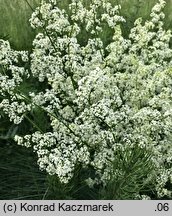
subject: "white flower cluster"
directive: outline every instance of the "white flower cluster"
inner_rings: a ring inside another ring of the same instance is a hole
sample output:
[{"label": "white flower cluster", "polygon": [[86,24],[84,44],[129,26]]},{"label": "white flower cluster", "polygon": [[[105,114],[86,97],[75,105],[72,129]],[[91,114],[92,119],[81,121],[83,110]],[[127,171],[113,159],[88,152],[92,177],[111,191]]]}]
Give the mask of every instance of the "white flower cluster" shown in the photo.
[{"label": "white flower cluster", "polygon": [[6,41],[0,40],[0,70],[1,74],[0,79],[0,93],[2,94],[6,92],[10,93],[11,91],[12,93],[15,88],[15,87],[19,85],[23,81],[23,77],[25,77],[29,76],[28,71],[23,69],[25,68],[19,65],[21,64],[17,65],[19,62],[20,61],[27,62],[28,60],[28,53],[24,51],[15,51],[10,48],[10,45],[8,41]]},{"label": "white flower cluster", "polygon": [[[112,168],[111,164],[119,147],[125,151],[126,146],[138,145],[142,148],[146,148],[152,152],[152,160],[155,165],[158,178],[157,192],[160,196],[172,194],[164,186],[169,181],[172,174],[172,130],[172,49],[168,46],[171,38],[171,32],[163,29],[163,21],[164,15],[161,11],[166,1],[160,0],[152,10],[151,19],[143,24],[141,19],[136,20],[135,25],[131,30],[128,40],[124,38],[119,24],[125,20],[119,15],[119,6],[112,7],[108,0],[93,0],[90,5],[86,7],[81,0],[73,0],[69,6],[70,16],[63,10],[58,8],[55,1],[42,2],[41,6],[33,13],[31,20],[31,26],[35,28],[42,27],[42,32],[37,35],[33,43],[33,51],[31,55],[30,69],[32,76],[40,82],[46,82],[46,89],[39,91],[30,92],[27,101],[18,92],[16,98],[9,100],[5,99],[1,102],[0,106],[16,124],[22,121],[16,118],[36,107],[44,110],[49,118],[52,131],[46,132],[36,131],[32,134],[23,137],[19,136],[14,137],[18,144],[33,148],[38,153],[38,165],[52,175],[57,175],[61,181],[67,183],[73,175],[76,165],[80,164],[84,167],[91,166],[95,171],[97,177],[94,179],[88,178],[87,182],[91,187],[95,183],[102,182],[106,185]],[[15,57],[7,42],[1,41],[0,60],[7,68],[1,67],[1,92],[5,96],[7,91],[12,99],[16,85],[22,83],[22,76],[28,74],[24,68],[14,66]],[[100,36],[105,24],[115,31],[110,43],[106,48]],[[87,41],[82,43],[78,38],[83,26],[90,36]],[[7,69],[10,73],[11,79],[4,74]],[[154,177],[154,173],[150,174],[149,178]]]},{"label": "white flower cluster", "polygon": [[14,121],[15,124],[19,124],[23,119],[23,116],[26,111],[30,111],[31,109],[31,105],[29,104],[25,104],[22,97],[18,94],[17,89],[22,83],[24,79],[29,77],[29,73],[27,69],[20,65],[25,63],[28,62],[28,53],[24,51],[15,51],[10,48],[10,45],[8,41],[6,41],[0,40],[0,94],[2,99],[0,102],[0,109],[4,111],[10,118],[10,121]]}]

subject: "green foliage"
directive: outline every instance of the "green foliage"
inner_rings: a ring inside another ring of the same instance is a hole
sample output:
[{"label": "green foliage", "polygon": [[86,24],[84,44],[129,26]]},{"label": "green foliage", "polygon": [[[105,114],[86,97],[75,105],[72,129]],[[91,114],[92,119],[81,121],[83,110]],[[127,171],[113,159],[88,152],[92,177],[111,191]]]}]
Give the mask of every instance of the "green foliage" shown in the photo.
[{"label": "green foliage", "polygon": [[132,148],[128,148],[128,147],[123,150],[119,150],[115,156],[115,158],[113,164],[113,173],[112,171],[110,180],[106,186],[102,189],[101,194],[101,198],[104,199],[120,200],[123,199],[135,199],[137,194],[147,194],[147,189],[149,192],[154,189],[153,188],[152,180],[154,180],[150,178],[149,180],[149,175],[155,168],[152,162],[151,161],[151,154],[150,150],[148,151],[144,148],[140,148],[140,147],[136,145]]},{"label": "green foliage", "polygon": [[39,171],[36,163],[35,162],[35,154],[29,149],[22,148],[17,146],[8,138],[8,142],[4,140],[0,139],[0,171],[1,169],[0,176],[0,199],[41,199],[43,198],[47,188],[46,181],[46,177],[45,173]]},{"label": "green foliage", "polygon": [[90,189],[86,183],[86,182],[83,181],[84,174],[85,174],[83,170],[79,169],[78,170],[76,169],[73,177],[69,183],[68,184],[64,184],[59,181],[56,176],[48,176],[47,178],[49,186],[49,190],[47,192],[45,199],[63,199],[76,200],[80,200],[97,199],[98,197],[98,191],[97,191],[94,189]]},{"label": "green foliage", "polygon": [[[9,39],[14,48],[21,50],[22,49],[30,49],[35,33],[31,28],[29,25],[29,19],[31,15],[32,12],[28,6],[25,0],[0,0],[0,12],[1,16],[0,23],[0,35],[1,35],[3,39],[4,37]],[[35,8],[40,0],[29,0],[30,4]]]}]

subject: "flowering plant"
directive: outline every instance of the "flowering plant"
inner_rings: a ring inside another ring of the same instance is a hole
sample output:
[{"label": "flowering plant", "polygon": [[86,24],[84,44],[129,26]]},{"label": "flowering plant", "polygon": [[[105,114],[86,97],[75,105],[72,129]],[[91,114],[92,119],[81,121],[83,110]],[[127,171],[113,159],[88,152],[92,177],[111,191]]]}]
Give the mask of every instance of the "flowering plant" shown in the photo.
[{"label": "flowering plant", "polygon": [[[151,161],[155,168],[148,175],[146,181],[154,180],[157,193],[159,197],[166,196],[171,196],[171,191],[166,188],[166,182],[172,182],[172,144],[172,111],[172,49],[168,46],[171,38],[171,31],[163,29],[164,14],[161,9],[165,6],[165,1],[161,0],[152,8],[151,19],[143,24],[141,18],[136,20],[134,26],[131,30],[128,39],[124,38],[119,24],[126,21],[119,15],[120,5],[112,6],[108,0],[92,0],[89,5],[85,5],[83,0],[73,0],[69,6],[69,12],[59,8],[55,0],[43,1],[40,6],[33,12],[30,22],[32,27],[40,30],[33,42],[33,49],[30,55],[24,51],[13,51],[7,41],[0,40],[0,90],[1,96],[0,107],[16,125],[27,119],[34,125],[31,133],[14,136],[15,141],[20,145],[33,148],[38,156],[38,162],[40,169],[45,170],[51,175],[57,175],[61,182],[68,183],[73,176],[76,166],[80,165],[84,169],[92,169],[95,174],[86,179],[87,184],[92,187],[96,184],[108,185],[112,172],[114,176],[122,176],[122,170],[113,168],[113,161],[120,151],[125,155],[126,150],[130,152],[136,147],[150,151],[152,156]],[[45,113],[49,126],[43,131],[31,118],[33,112],[38,109]],[[105,27],[110,29],[113,33],[110,44],[106,45],[101,36]],[[34,90],[22,91],[22,83],[35,82]],[[86,32],[86,38],[81,37],[81,32]],[[39,82],[42,88],[35,88]]]}]

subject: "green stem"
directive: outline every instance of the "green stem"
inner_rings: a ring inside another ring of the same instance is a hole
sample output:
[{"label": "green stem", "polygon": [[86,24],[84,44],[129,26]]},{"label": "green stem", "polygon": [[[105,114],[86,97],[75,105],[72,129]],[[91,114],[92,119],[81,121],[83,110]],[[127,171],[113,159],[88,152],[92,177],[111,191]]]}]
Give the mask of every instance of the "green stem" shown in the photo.
[{"label": "green stem", "polygon": [[42,133],[44,133],[39,126],[34,123],[34,121],[32,121],[25,113],[24,116],[36,129],[37,129]]}]

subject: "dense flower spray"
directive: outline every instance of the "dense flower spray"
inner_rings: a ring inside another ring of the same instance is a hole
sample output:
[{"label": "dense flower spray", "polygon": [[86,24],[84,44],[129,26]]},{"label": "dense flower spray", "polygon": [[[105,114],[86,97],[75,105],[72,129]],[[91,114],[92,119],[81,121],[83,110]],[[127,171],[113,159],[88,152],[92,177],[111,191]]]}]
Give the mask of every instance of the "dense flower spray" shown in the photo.
[{"label": "dense flower spray", "polygon": [[[149,180],[157,175],[156,187],[158,196],[170,196],[171,192],[165,188],[166,182],[172,182],[172,145],[172,49],[168,46],[171,38],[171,31],[164,30],[163,25],[164,14],[161,9],[165,6],[165,1],[161,0],[152,8],[151,19],[143,24],[141,18],[136,20],[128,39],[123,38],[120,23],[126,21],[119,14],[120,5],[112,6],[108,0],[92,0],[89,6],[84,4],[83,0],[73,0],[69,7],[69,13],[59,8],[54,0],[42,2],[32,15],[30,22],[33,28],[43,29],[37,35],[33,42],[33,50],[30,56],[25,52],[12,51],[8,42],[0,40],[0,92],[3,97],[0,103],[0,107],[10,118],[16,124],[20,124],[30,111],[38,108],[46,112],[49,119],[50,128],[47,132],[36,128],[33,133],[22,136],[16,135],[15,139],[19,145],[30,147],[37,153],[39,166],[42,170],[46,170],[50,175],[57,175],[61,182],[67,183],[72,178],[76,165],[80,164],[83,168],[92,168],[95,172],[95,176],[86,180],[90,186],[102,183],[106,185],[110,177],[113,159],[120,148],[124,153],[126,148],[133,148],[136,144],[141,148],[146,148],[152,152],[152,161],[156,168],[154,173],[150,173]],[[37,89],[24,94],[20,89],[21,84],[32,77],[41,83],[46,83],[45,87],[41,92]],[[111,42],[106,46],[101,36],[105,26],[113,31]],[[19,63],[31,61],[29,70]],[[84,30],[87,37],[81,41],[80,35]]]}]

